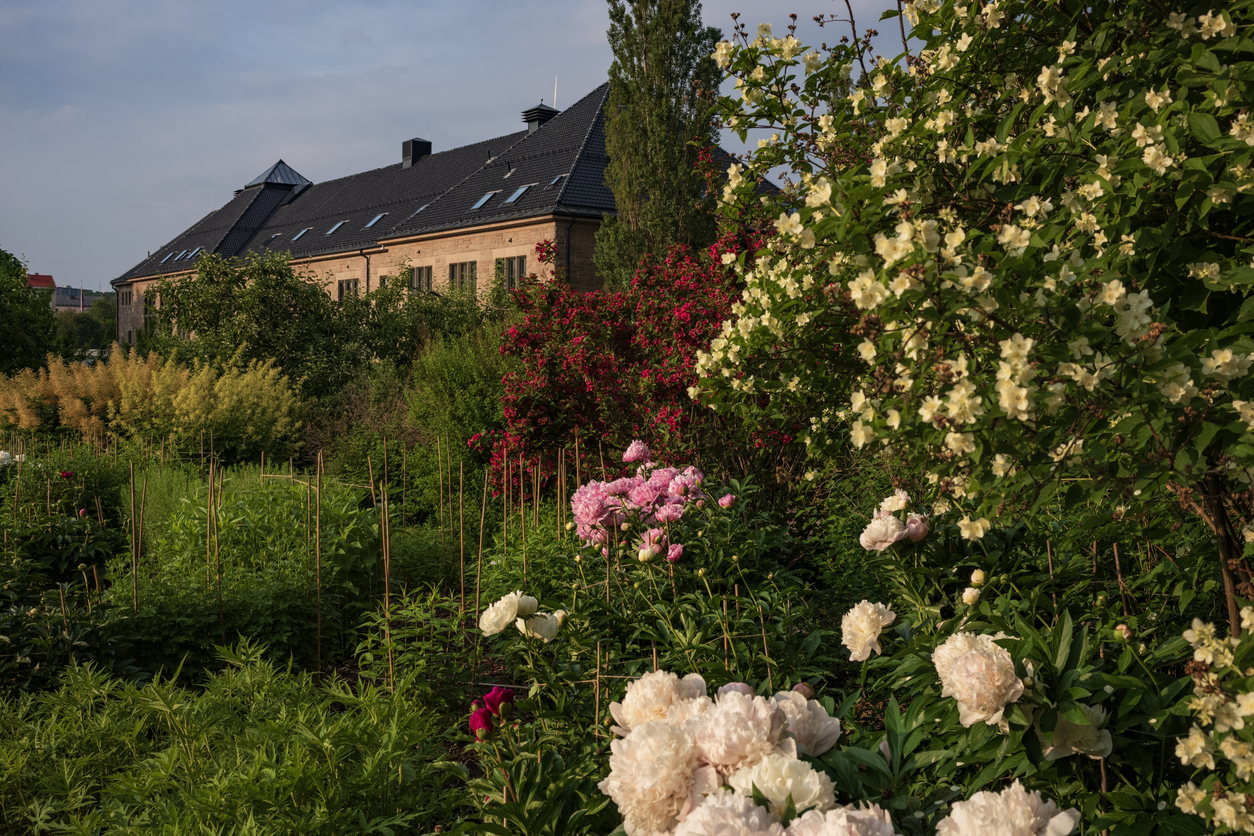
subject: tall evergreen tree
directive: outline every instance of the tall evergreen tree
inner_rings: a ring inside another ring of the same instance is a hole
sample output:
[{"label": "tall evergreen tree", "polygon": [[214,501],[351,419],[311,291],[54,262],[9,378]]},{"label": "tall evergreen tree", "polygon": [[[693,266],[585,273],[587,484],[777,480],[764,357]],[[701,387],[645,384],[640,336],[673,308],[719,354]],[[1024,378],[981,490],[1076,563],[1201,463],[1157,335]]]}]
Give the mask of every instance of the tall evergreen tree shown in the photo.
[{"label": "tall evergreen tree", "polygon": [[26,267],[19,259],[6,251],[0,249],[0,374],[10,374],[21,369],[44,367],[48,353],[56,350],[56,320],[50,304],[49,291],[31,289],[28,285]]},{"label": "tall evergreen tree", "polygon": [[673,243],[700,245],[713,238],[714,224],[711,208],[703,197],[705,182],[695,167],[698,152],[690,143],[693,139],[714,142],[713,98],[703,98],[701,93],[715,94],[721,74],[711,55],[722,34],[718,28],[702,26],[700,0],[609,0],[610,27],[607,34],[615,56],[609,72],[610,89],[605,132],[609,162],[604,179],[615,196],[617,217],[607,215],[597,237],[594,261],[608,288],[626,286],[644,254],[664,252]]}]

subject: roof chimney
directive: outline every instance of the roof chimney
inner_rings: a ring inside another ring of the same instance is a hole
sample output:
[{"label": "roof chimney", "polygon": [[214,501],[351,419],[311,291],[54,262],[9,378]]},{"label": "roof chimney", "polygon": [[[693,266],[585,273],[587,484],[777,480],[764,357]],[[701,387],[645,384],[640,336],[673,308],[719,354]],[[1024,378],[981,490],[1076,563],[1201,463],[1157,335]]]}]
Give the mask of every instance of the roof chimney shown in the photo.
[{"label": "roof chimney", "polygon": [[552,107],[544,105],[542,100],[540,104],[527,110],[522,113],[522,119],[527,125],[528,134],[533,133],[540,127],[560,112]]},{"label": "roof chimney", "polygon": [[419,138],[403,141],[402,152],[402,168],[410,168],[419,158],[432,154],[432,143],[428,140]]}]

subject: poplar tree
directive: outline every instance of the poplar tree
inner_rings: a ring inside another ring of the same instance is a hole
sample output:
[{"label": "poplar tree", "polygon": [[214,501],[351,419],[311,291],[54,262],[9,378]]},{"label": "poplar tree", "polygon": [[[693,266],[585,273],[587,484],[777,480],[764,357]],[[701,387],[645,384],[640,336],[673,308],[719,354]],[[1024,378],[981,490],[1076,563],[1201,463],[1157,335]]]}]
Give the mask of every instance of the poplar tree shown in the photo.
[{"label": "poplar tree", "polygon": [[703,27],[699,0],[609,0],[609,42],[615,56],[609,72],[610,88],[605,130],[608,164],[604,180],[615,196],[616,216],[606,215],[596,240],[594,262],[607,287],[626,287],[642,257],[651,253],[661,254],[674,243],[698,246],[713,238],[714,223],[702,176],[695,166],[698,150],[691,142],[713,143],[715,131],[711,104],[722,74],[711,56],[722,32],[716,27]]}]

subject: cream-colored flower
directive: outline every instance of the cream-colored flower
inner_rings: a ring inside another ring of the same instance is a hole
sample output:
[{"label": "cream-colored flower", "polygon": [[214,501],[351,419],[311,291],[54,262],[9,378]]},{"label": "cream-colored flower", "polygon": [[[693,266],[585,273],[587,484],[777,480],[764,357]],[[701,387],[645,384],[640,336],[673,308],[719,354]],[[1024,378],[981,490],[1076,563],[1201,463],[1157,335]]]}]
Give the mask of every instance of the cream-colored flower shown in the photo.
[{"label": "cream-colored flower", "polygon": [[785,715],[788,730],[796,744],[797,750],[800,754],[816,757],[831,749],[835,744],[841,733],[841,725],[839,720],[831,717],[818,701],[809,699],[794,690],[775,694],[773,701]]},{"label": "cream-colored flower", "polygon": [[706,696],[706,687],[703,678],[696,674],[689,674],[681,679],[675,674],[661,669],[644,675],[629,684],[622,702],[612,702],[609,707],[612,716],[618,725],[612,730],[621,735],[626,735],[636,727],[646,722],[667,720],[675,708],[686,701],[696,701]]},{"label": "cream-colored flower", "polygon": [[689,799],[693,775],[698,763],[697,752],[692,736],[686,729],[663,722],[647,722],[632,731],[629,737],[611,740],[610,773],[597,787],[614,801],[623,817],[627,833],[667,833],[677,826],[680,813]]},{"label": "cream-colored flower", "polygon": [[952,635],[933,652],[933,661],[942,684],[942,696],[955,698],[958,704],[960,721],[966,727],[982,721],[989,725],[997,725],[1002,720],[1006,705],[1018,700],[1024,689],[1023,683],[1015,674],[1014,664],[1008,652],[994,642],[994,637],[963,632]]},{"label": "cream-colored flower", "polygon": [[1038,792],[1026,792],[1017,779],[1012,785],[998,793],[986,791],[978,792],[968,800],[955,802],[950,814],[937,823],[937,836],[1065,836],[1073,831],[1079,822],[1080,814],[1076,809],[1061,810],[1054,802],[1043,799]]},{"label": "cream-colored flower", "polygon": [[979,602],[980,598],[980,590],[973,587],[967,587],[963,592],[961,598],[964,604],[969,606],[973,606]]},{"label": "cream-colored flower", "polygon": [[680,823],[673,836],[724,836],[729,833],[741,836],[785,836],[785,829],[768,811],[760,807],[750,798],[731,791],[716,789]]},{"label": "cream-colored flower", "polygon": [[877,805],[867,803],[866,807],[850,805],[823,812],[815,810],[808,811],[793,821],[786,832],[786,836],[898,836],[888,812]]},{"label": "cream-colored flower", "polygon": [[718,770],[721,776],[726,776],[741,768],[756,763],[778,746],[787,727],[785,714],[771,701],[759,696],[749,696],[738,691],[730,691],[719,696],[718,700],[691,725],[701,759]]},{"label": "cream-colored flower", "polygon": [[1194,723],[1187,735],[1179,738],[1175,752],[1178,758],[1187,766],[1197,767],[1201,766],[1211,770],[1215,768],[1213,740]]},{"label": "cream-colored flower", "polygon": [[776,816],[783,816],[789,797],[797,811],[816,809],[821,812],[831,809],[835,804],[833,783],[826,773],[816,771],[807,763],[785,754],[772,753],[750,766],[745,767],[732,774],[727,783],[740,794],[751,797],[755,789],[765,797],[770,805],[770,812]]},{"label": "cream-colored flower", "polygon": [[842,617],[842,644],[851,651],[851,661],[865,661],[873,650],[878,654],[882,653],[879,637],[884,628],[889,626],[895,621],[895,613],[882,604],[863,600]]},{"label": "cream-colored flower", "polygon": [[485,610],[480,616],[479,627],[484,636],[490,636],[501,632],[518,618],[528,618],[537,611],[538,603],[534,597],[524,595],[518,590],[504,596]]},{"label": "cream-colored flower", "polygon": [[905,538],[908,534],[906,525],[895,516],[889,515],[872,520],[860,536],[859,541],[863,548],[867,550],[884,551],[898,541]]},{"label": "cream-colored flower", "polygon": [[550,642],[556,635],[561,626],[561,622],[557,615],[539,612],[527,618],[518,618],[515,622],[517,628],[525,637],[542,639],[546,643]]},{"label": "cream-colored flower", "polygon": [[1087,724],[1077,724],[1059,715],[1053,733],[1053,744],[1045,748],[1044,755],[1047,760],[1055,760],[1075,754],[1086,755],[1093,759],[1104,758],[1111,753],[1113,744],[1110,732],[1102,728],[1106,720],[1106,710],[1099,706],[1080,705],[1088,720]]},{"label": "cream-colored flower", "polygon": [[990,522],[986,519],[982,517],[972,521],[968,515],[965,515],[958,523],[961,535],[964,539],[973,540],[981,539],[991,526]]}]

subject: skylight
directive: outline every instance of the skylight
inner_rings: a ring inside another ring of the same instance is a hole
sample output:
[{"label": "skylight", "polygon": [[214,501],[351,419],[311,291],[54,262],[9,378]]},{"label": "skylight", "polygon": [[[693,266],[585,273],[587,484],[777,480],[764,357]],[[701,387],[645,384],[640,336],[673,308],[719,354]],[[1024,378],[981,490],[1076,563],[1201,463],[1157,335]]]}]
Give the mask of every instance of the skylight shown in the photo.
[{"label": "skylight", "polygon": [[504,203],[507,204],[512,204],[521,198],[534,184],[530,184],[519,187]]},{"label": "skylight", "polygon": [[174,260],[175,261],[181,260],[188,251],[186,249],[182,251],[181,251],[178,256],[175,257]]},{"label": "skylight", "polygon": [[333,227],[326,232],[325,235],[329,235],[333,233],[345,223],[345,221],[340,221],[333,225]]},{"label": "skylight", "polygon": [[310,231],[313,228],[304,228],[294,236],[293,235],[292,242],[297,240],[306,233]]},{"label": "skylight", "polygon": [[485,194],[471,207],[471,211],[477,210],[481,208],[498,192],[494,191]]},{"label": "skylight", "polygon": [[171,252],[167,254],[165,258],[160,262],[160,264],[164,264],[167,260],[168,261],[174,254],[172,250]]},{"label": "skylight", "polygon": [[194,257],[198,253],[201,251],[202,247],[198,246],[193,251],[188,254],[187,258],[190,259]]},{"label": "skylight", "polygon": [[363,229],[372,227],[374,225],[388,213],[384,212],[377,215],[368,223],[363,227]]},{"label": "skylight", "polygon": [[555,177],[549,184],[546,188],[551,188],[556,185],[568,175],[562,174]]},{"label": "skylight", "polygon": [[406,220],[412,219],[415,216],[420,213],[427,208],[429,204],[424,204],[412,213]]}]

